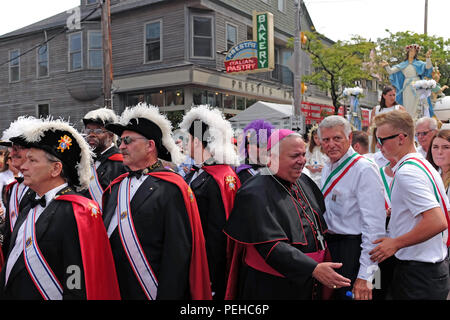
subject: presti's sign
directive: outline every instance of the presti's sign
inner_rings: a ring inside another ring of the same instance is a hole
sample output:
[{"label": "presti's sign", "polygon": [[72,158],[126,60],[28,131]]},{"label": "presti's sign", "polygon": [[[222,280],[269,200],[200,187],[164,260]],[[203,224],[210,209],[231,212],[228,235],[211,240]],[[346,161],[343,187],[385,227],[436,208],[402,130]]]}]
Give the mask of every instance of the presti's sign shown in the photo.
[{"label": "presti's sign", "polygon": [[273,15],[269,12],[255,12],[253,14],[253,41],[245,41],[237,44],[229,50],[224,60],[225,68],[227,73],[245,73],[264,72],[273,70],[274,66],[274,53],[273,30]]}]

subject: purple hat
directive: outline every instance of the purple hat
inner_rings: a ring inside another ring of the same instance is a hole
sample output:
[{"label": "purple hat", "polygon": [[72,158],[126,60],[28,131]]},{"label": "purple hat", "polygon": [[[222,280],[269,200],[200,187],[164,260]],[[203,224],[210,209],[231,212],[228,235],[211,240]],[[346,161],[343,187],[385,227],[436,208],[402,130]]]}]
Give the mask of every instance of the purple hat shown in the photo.
[{"label": "purple hat", "polygon": [[268,151],[274,146],[286,137],[292,134],[293,134],[297,133],[293,131],[288,129],[280,129],[278,130],[274,130],[269,138],[267,146],[267,149]]},{"label": "purple hat", "polygon": [[246,147],[249,143],[258,145],[258,147],[266,145],[270,136],[275,128],[271,123],[262,119],[258,119],[251,122],[245,127],[243,132],[244,136],[243,142],[245,142],[240,146],[245,150],[241,150],[247,158],[248,157]]}]

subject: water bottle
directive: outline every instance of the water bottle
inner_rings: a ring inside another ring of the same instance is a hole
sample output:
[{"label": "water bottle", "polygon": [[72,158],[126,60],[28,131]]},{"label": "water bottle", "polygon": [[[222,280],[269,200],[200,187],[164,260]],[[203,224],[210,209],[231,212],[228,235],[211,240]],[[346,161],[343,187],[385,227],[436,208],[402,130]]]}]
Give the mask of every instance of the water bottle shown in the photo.
[{"label": "water bottle", "polygon": [[355,299],[354,298],[354,295],[352,291],[348,290],[347,292],[346,290],[346,297],[350,299],[351,300]]}]

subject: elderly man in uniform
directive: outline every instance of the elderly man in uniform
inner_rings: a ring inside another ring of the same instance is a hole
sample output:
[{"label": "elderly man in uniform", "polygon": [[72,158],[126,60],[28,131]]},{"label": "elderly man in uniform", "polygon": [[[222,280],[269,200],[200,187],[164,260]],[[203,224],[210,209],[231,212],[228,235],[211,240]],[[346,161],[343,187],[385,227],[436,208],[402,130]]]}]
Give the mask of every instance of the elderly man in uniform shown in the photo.
[{"label": "elderly man in uniform", "polygon": [[[376,165],[359,154],[351,147],[352,137],[350,123],[341,116],[329,116],[320,123],[318,131],[322,146],[330,161],[324,168],[322,172],[322,186],[321,190],[324,194],[326,210],[324,216],[327,223],[329,232],[326,238],[333,261],[342,262],[343,266],[338,272],[352,280],[352,289],[355,299],[372,299],[372,279],[379,266],[370,260],[369,251],[376,246],[371,242],[385,235],[385,225],[386,213],[384,205],[384,194],[382,182]],[[350,288],[341,288],[335,292],[335,299],[345,299]]]},{"label": "elderly man in uniform", "polygon": [[[341,267],[340,263],[325,262],[325,244],[322,237],[327,230],[322,214],[325,209],[321,192],[310,178],[301,173],[306,162],[305,153],[305,143],[299,134],[292,131],[283,129],[273,131],[267,146],[270,151],[268,166],[262,169],[260,174],[256,175],[238,190],[234,207],[224,231],[237,245],[232,258],[238,262],[232,264],[227,290],[227,299],[320,299],[318,287],[319,282],[327,287],[335,289],[350,285],[350,280],[336,273],[333,269]],[[239,259],[239,250],[244,246],[244,257]]]},{"label": "elderly man in uniform", "polygon": [[171,125],[168,119],[160,113],[157,107],[140,104],[124,111],[118,123],[108,124],[106,128],[121,137],[119,148],[123,156],[124,163],[131,171],[119,176],[103,194],[103,215],[117,268],[118,279],[122,298],[127,300],[146,299],[211,299],[210,283],[203,234],[195,199],[189,187],[179,175],[163,166],[160,159],[178,164],[182,161],[184,157],[172,138]]},{"label": "elderly man in uniform", "polygon": [[89,189],[85,191],[86,195],[98,203],[102,209],[102,196],[103,192],[114,179],[127,171],[123,163],[123,157],[114,143],[115,135],[105,129],[105,125],[112,123],[117,122],[118,118],[112,109],[100,108],[89,112],[82,119],[85,127],[84,132],[86,136],[86,140],[95,154],[94,164],[91,168],[91,179],[89,185]]},{"label": "elderly man in uniform", "polygon": [[241,185],[238,177],[230,165],[238,165],[239,161],[238,156],[231,141],[233,133],[230,123],[225,120],[221,112],[217,109],[211,109],[206,106],[200,106],[191,109],[184,117],[179,128],[188,133],[190,154],[195,164],[191,170],[185,177],[196,197],[205,238],[213,296],[217,300],[223,300],[226,286],[226,274],[227,238],[222,231],[233,206],[236,192]]},{"label": "elderly man in uniform", "polygon": [[[5,214],[5,223],[3,233],[3,239],[2,248],[6,257],[9,244],[10,238],[19,214],[25,206],[30,200],[35,198],[35,192],[23,183],[23,176],[21,172],[20,176],[13,182],[6,186],[3,196],[3,202],[6,209]],[[9,128],[4,131],[0,145],[5,145],[11,148],[10,156],[11,158],[11,164],[20,172],[20,168],[25,162],[28,149],[18,144],[13,144],[10,140],[10,138],[20,136],[33,122],[41,120],[31,117],[19,117],[16,121],[12,122]]]},{"label": "elderly man in uniform", "polygon": [[29,125],[21,135],[10,139],[13,143],[29,148],[26,157],[26,161],[21,167],[25,184],[35,191],[37,197],[24,208],[17,221],[11,239],[9,256],[1,274],[0,288],[5,299],[46,300],[77,299],[116,299],[120,298],[112,255],[98,206],[94,202],[75,192],[87,187],[91,157],[89,147],[81,135],[72,127],[64,121],[43,120]]},{"label": "elderly man in uniform", "polygon": [[450,243],[448,237],[449,211],[449,204],[444,185],[439,174],[427,160],[414,147],[414,124],[410,115],[404,112],[395,111],[379,115],[374,119],[377,127],[376,137],[378,147],[387,159],[396,161],[393,169],[395,173],[391,186],[391,215],[389,223],[390,237],[383,237],[375,241],[377,247],[370,251],[372,260],[381,262],[394,255],[397,261],[394,271],[391,288],[393,299],[419,299],[445,300],[449,291],[449,282],[448,247]]}]

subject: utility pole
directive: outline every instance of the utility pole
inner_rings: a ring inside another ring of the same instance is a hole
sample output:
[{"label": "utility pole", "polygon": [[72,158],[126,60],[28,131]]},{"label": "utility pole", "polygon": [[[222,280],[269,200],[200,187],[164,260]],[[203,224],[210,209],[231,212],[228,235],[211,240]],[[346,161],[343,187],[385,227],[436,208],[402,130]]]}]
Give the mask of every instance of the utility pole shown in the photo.
[{"label": "utility pole", "polygon": [[427,35],[427,30],[428,14],[428,0],[425,0],[425,8],[424,12],[425,10],[424,19],[424,35]]},{"label": "utility pole", "polygon": [[111,26],[110,5],[110,0],[102,0],[101,22],[102,30],[102,36],[103,58],[103,85],[104,103],[104,107],[112,109],[112,83],[113,79],[112,58]]},{"label": "utility pole", "polygon": [[[301,23],[300,18],[302,10],[302,0],[296,0],[296,25],[294,41],[294,76],[294,84],[293,82],[294,90],[294,95],[293,116],[296,121],[297,119],[297,124],[299,124],[302,117],[301,104],[302,99],[301,86],[302,69],[301,68],[301,51],[302,53],[301,44]],[[303,132],[306,130],[302,124],[303,128],[298,128]]]}]

